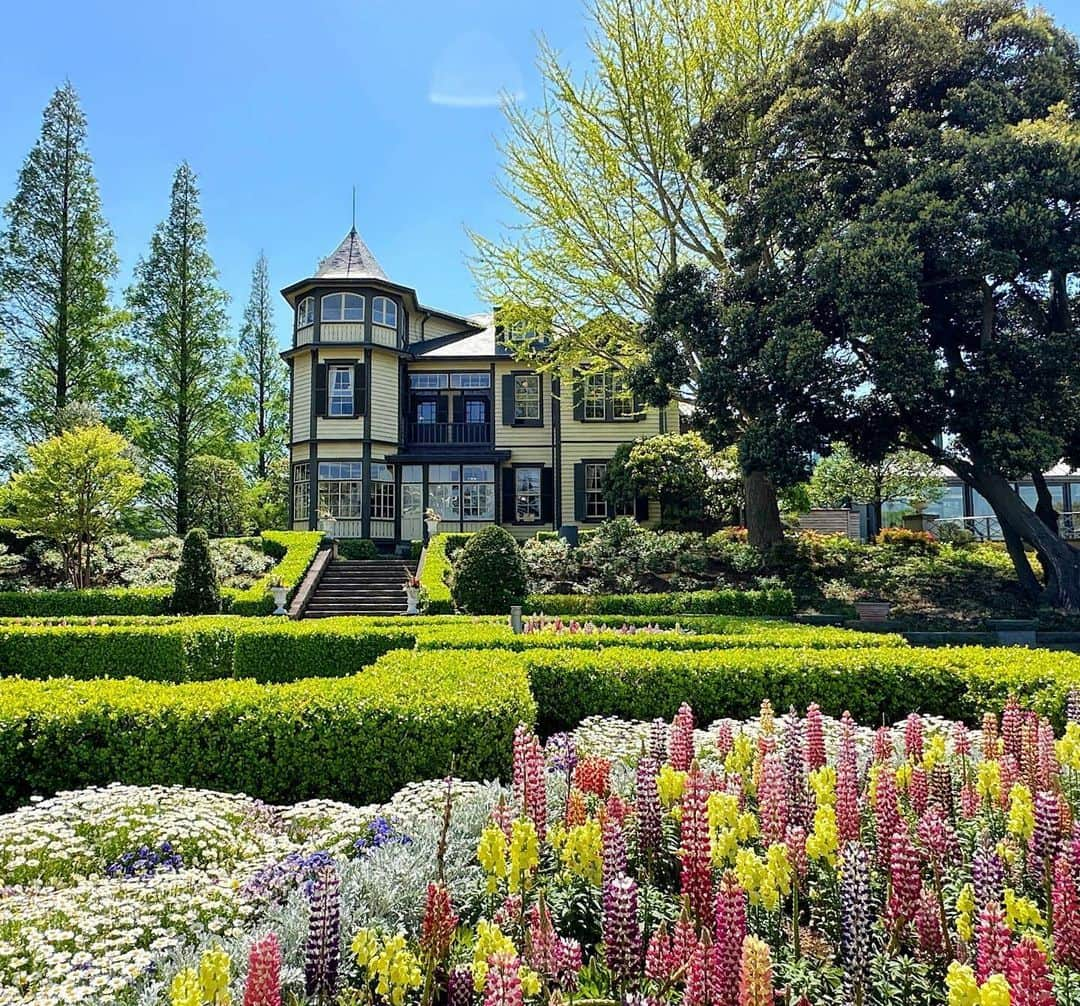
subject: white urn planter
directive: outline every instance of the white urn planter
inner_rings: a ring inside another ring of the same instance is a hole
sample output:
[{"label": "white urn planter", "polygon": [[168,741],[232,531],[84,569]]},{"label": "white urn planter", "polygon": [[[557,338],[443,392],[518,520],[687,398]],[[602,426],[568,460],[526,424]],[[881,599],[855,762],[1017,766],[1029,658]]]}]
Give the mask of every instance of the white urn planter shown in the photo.
[{"label": "white urn planter", "polygon": [[271,586],[270,591],[276,607],[273,614],[279,616],[287,614],[286,606],[288,590],[283,586]]},{"label": "white urn planter", "polygon": [[419,615],[420,588],[407,586],[405,590],[407,602],[407,615]]},{"label": "white urn planter", "polygon": [[437,534],[440,521],[434,520],[425,520],[425,524],[429,540]]}]

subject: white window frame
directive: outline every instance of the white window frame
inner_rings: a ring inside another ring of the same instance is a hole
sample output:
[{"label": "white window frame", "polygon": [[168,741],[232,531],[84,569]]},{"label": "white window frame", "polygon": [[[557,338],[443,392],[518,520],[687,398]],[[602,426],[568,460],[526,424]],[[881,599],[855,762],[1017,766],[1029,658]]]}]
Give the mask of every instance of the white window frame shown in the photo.
[{"label": "white window frame", "polygon": [[[604,421],[607,416],[608,381],[606,373],[592,373],[584,375],[583,381],[583,417],[585,421]],[[599,405],[599,414],[595,413]]]},{"label": "white window frame", "polygon": [[[321,321],[327,322],[363,323],[365,314],[365,299],[361,294],[342,292],[338,292],[324,295],[321,299]],[[337,317],[328,316],[328,302],[337,300]],[[349,310],[356,311],[357,303],[359,307],[359,317],[347,317]],[[350,301],[355,302],[349,307]]]},{"label": "white window frame", "polygon": [[382,296],[378,296],[373,299],[372,306],[372,323],[396,329],[398,322],[398,310],[396,302],[390,298]]},{"label": "white window frame", "polygon": [[371,519],[393,521],[396,515],[396,496],[393,470],[390,466],[380,462],[372,462],[370,471],[371,475],[370,514]]},{"label": "white window frame", "polygon": [[326,510],[336,519],[360,519],[363,515],[364,498],[361,462],[320,462],[318,468],[318,502],[320,511]]},{"label": "white window frame", "polygon": [[584,474],[585,509],[584,516],[590,520],[605,520],[608,516],[608,505],[604,485],[604,480],[608,466],[606,462],[586,462]]},{"label": "white window frame", "polygon": [[310,462],[302,462],[293,465],[292,474],[292,486],[293,520],[307,520],[310,516]]},{"label": "white window frame", "polygon": [[625,374],[613,374],[611,380],[612,412],[613,419],[629,419],[635,416],[634,398],[632,390],[629,385],[629,381]]},{"label": "white window frame", "polygon": [[315,316],[314,297],[308,295],[297,304],[296,323],[297,329],[303,328],[314,324]]},{"label": "white window frame", "polygon": [[[541,418],[541,392],[540,387],[541,379],[539,374],[513,374],[514,400],[514,417],[516,422],[538,422]],[[533,390],[523,390],[523,382],[527,382],[526,386]]]},{"label": "white window frame", "polygon": [[450,387],[454,389],[470,390],[487,389],[491,388],[491,376],[489,372],[459,372],[450,374]]},{"label": "white window frame", "polygon": [[445,390],[448,386],[448,377],[447,373],[431,372],[411,372],[409,376],[410,390]]},{"label": "white window frame", "polygon": [[[514,469],[515,503],[515,512],[513,517],[514,523],[539,523],[542,519],[542,466],[522,466]],[[523,488],[522,483],[522,475],[535,473],[535,481],[531,486]]]},{"label": "white window frame", "polygon": [[[355,414],[355,389],[354,385],[355,371],[353,365],[330,364],[327,368],[327,418],[353,418]],[[339,388],[336,381],[337,375],[346,375],[345,387]],[[340,410],[347,404],[347,411]]]}]

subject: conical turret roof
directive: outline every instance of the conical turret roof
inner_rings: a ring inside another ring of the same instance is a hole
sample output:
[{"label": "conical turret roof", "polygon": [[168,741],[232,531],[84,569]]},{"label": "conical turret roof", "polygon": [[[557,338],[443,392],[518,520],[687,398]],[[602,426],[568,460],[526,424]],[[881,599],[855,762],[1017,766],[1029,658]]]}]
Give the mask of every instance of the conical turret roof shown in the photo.
[{"label": "conical turret roof", "polygon": [[315,274],[315,278],[330,279],[375,279],[388,281],[388,277],[354,227],[350,231],[332,254],[323,260]]}]

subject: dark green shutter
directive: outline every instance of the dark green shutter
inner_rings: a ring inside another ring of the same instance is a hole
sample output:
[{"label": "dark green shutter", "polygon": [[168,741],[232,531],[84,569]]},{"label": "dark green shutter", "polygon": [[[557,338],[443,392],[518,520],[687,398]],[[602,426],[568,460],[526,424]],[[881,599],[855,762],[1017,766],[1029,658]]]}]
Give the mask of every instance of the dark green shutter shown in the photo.
[{"label": "dark green shutter", "polygon": [[573,375],[572,399],[573,417],[575,421],[584,421],[584,383],[579,372],[575,371]]},{"label": "dark green shutter", "polygon": [[367,393],[366,380],[366,365],[362,363],[357,363],[354,367],[354,410],[353,414],[354,418],[361,416],[365,414]]},{"label": "dark green shutter", "polygon": [[544,467],[541,471],[540,489],[541,495],[541,521],[546,524],[552,524],[554,520],[554,472],[552,468]]},{"label": "dark green shutter", "polygon": [[514,426],[516,417],[515,377],[511,373],[502,377],[502,425],[507,426]]},{"label": "dark green shutter", "polygon": [[580,462],[574,465],[574,498],[575,520],[582,521],[586,519],[585,474],[585,466],[584,462]]},{"label": "dark green shutter", "polygon": [[444,424],[448,422],[448,413],[449,409],[447,396],[443,395],[438,395],[436,399],[436,422]]},{"label": "dark green shutter", "polygon": [[649,514],[649,500],[647,496],[638,496],[635,500],[635,517],[640,522],[647,521]]},{"label": "dark green shutter", "polygon": [[452,421],[459,424],[465,422],[465,400],[463,396],[459,394],[453,397],[452,404]]},{"label": "dark green shutter", "polygon": [[502,523],[512,523],[516,521],[516,497],[515,472],[513,468],[507,467],[502,470]]},{"label": "dark green shutter", "polygon": [[327,364],[323,363],[319,363],[316,367],[315,378],[315,412],[318,417],[325,417],[327,413]]}]

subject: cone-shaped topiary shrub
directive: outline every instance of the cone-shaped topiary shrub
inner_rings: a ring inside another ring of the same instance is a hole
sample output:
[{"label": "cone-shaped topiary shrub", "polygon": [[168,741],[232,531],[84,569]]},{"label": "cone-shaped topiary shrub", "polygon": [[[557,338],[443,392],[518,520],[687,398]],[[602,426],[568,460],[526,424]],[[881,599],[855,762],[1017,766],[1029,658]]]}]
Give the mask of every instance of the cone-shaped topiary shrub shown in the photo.
[{"label": "cone-shaped topiary shrub", "polygon": [[220,613],[222,606],[221,592],[217,574],[211,558],[207,532],[201,528],[194,528],[186,535],[183,546],[170,607],[173,613],[196,615]]},{"label": "cone-shaped topiary shrub", "polygon": [[518,544],[509,532],[499,526],[491,526],[473,535],[454,558],[452,580],[452,597],[457,608],[471,614],[507,614],[511,605],[522,604],[527,592],[525,565]]}]

